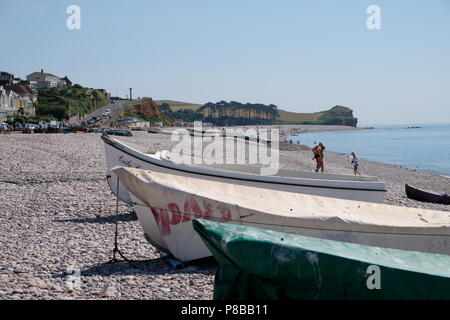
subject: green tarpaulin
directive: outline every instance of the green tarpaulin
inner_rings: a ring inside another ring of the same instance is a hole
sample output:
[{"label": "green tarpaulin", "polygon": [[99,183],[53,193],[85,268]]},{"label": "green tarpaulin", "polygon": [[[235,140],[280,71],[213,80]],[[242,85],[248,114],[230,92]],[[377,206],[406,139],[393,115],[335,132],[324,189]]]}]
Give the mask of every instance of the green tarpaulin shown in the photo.
[{"label": "green tarpaulin", "polygon": [[212,253],[220,265],[216,273],[214,288],[214,299],[450,299],[450,256],[437,254],[373,247],[317,238],[306,237],[239,225],[221,223],[204,220],[193,220],[193,226]]}]

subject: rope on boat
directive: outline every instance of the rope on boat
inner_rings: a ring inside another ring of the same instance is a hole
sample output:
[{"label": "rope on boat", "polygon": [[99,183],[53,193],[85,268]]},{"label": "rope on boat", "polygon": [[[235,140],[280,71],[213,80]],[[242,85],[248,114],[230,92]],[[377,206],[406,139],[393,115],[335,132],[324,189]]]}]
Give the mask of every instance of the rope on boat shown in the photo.
[{"label": "rope on boat", "polygon": [[[107,264],[119,262],[121,261],[116,258],[116,254],[120,255],[126,262],[133,266],[133,263],[142,262],[141,260],[132,260],[127,258],[120,250],[118,246],[118,219],[115,222],[115,230],[114,241],[113,256],[111,260],[107,262]],[[163,261],[164,261],[173,269],[184,269],[185,267],[183,263],[177,259],[171,256],[171,254],[166,252],[160,252],[160,255]],[[119,179],[117,176],[116,204],[116,216],[118,215],[119,199]]]},{"label": "rope on boat", "polygon": [[[116,220],[115,223],[115,232],[114,241],[113,256],[111,260],[107,263],[114,263],[119,261],[116,257],[116,253],[118,253],[125,261],[130,262],[132,261],[130,260],[124,256],[118,247],[118,220]],[[116,217],[118,214],[118,206],[119,196],[118,198],[119,190],[119,180],[117,177],[117,184],[116,207]]]}]

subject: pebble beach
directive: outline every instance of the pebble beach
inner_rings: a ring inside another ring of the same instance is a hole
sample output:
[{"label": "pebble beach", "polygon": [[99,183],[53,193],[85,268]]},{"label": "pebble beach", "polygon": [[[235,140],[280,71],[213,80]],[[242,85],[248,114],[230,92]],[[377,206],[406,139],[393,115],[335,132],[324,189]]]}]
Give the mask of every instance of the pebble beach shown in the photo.
[{"label": "pebble beach", "polygon": [[[111,192],[105,178],[104,146],[99,134],[90,133],[72,134],[20,134],[0,135],[0,300],[25,299],[180,299],[199,300],[212,299],[214,276],[217,265],[212,258],[186,264],[184,269],[174,270],[161,258],[159,252],[144,239],[143,232],[132,207],[119,201],[117,209],[116,198]],[[407,198],[404,191],[405,182],[429,190],[450,192],[450,179],[439,175],[361,159],[360,170],[363,175],[376,176],[385,183],[387,191],[385,199],[388,204],[445,211],[450,217],[450,206],[418,202]],[[280,167],[288,169],[312,171],[315,165],[310,147],[280,142]],[[176,142],[171,141],[171,136],[137,131],[133,133],[133,137],[116,137],[148,152],[171,148]],[[353,174],[348,155],[325,151],[325,171],[329,173]],[[349,129],[349,127],[311,126],[283,126],[285,132]],[[116,221],[118,230],[118,246],[122,254],[133,262],[125,262],[121,256],[115,255],[119,261],[112,262]]]}]

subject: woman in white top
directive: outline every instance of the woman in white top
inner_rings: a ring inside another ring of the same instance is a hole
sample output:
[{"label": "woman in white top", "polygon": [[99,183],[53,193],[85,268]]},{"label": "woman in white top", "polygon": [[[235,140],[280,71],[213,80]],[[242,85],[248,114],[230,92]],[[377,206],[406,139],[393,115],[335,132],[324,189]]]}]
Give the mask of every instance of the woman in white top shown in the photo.
[{"label": "woman in white top", "polygon": [[357,175],[357,174],[361,176],[360,172],[358,170],[359,162],[359,158],[356,154],[355,152],[350,153],[352,154],[352,159],[351,163],[353,164],[354,168],[354,174]]}]

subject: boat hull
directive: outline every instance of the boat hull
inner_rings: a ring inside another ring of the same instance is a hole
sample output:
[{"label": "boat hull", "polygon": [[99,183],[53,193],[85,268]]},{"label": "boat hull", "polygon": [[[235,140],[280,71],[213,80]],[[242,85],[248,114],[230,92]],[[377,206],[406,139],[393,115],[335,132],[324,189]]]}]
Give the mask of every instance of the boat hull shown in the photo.
[{"label": "boat hull", "polygon": [[450,203],[450,195],[445,194],[441,194],[434,192],[420,189],[407,184],[405,186],[405,190],[408,198],[419,201],[424,202],[434,203],[441,204],[445,204],[449,205]]},{"label": "boat hull", "polygon": [[[111,170],[115,165],[148,170],[155,172],[168,173],[180,176],[200,178],[210,181],[217,181],[249,186],[268,189],[323,196],[328,197],[371,202],[380,203],[384,202],[385,190],[383,182],[375,181],[376,177],[366,177],[362,178],[343,175],[325,175],[308,172],[280,170],[283,173],[297,176],[262,176],[257,174],[240,171],[230,171],[223,168],[216,168],[177,164],[167,160],[156,158],[138,151],[116,140],[106,136],[102,136],[105,146],[105,152],[108,182],[113,193],[118,195],[121,200],[128,203],[131,201],[126,189],[119,181],[119,188],[117,188],[117,178]],[[234,166],[240,168],[245,166]]]},{"label": "boat hull", "polygon": [[[290,193],[184,177],[121,167],[117,167],[112,170],[118,177],[132,196],[133,204],[145,233],[150,238],[161,248],[183,262],[206,257],[211,255],[199,237],[193,231],[191,219],[198,218],[256,227],[306,236],[381,247],[446,254],[450,254],[450,218],[434,211],[377,204]],[[383,223],[389,219],[393,219],[391,223]],[[428,223],[420,221],[419,217]]]},{"label": "boat hull", "polygon": [[268,299],[382,299],[450,299],[450,256],[436,254],[380,248],[301,236],[230,224],[194,219],[192,225],[221,266],[216,273],[214,284],[214,300]]}]

